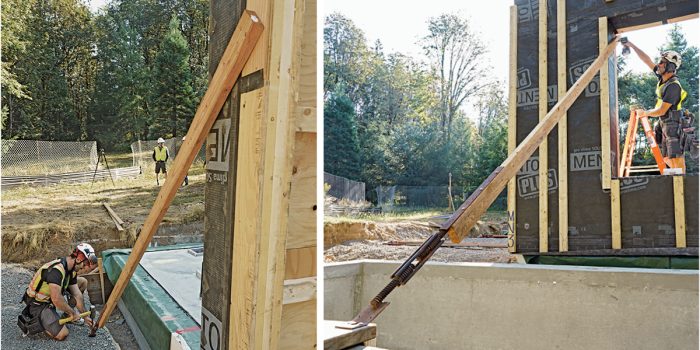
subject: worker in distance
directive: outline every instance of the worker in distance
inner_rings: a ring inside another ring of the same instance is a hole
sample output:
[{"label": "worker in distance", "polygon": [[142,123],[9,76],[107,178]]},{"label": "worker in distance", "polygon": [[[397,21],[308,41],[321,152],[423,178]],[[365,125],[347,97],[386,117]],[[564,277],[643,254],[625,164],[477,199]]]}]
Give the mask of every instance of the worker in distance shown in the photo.
[{"label": "worker in distance", "polygon": [[155,171],[156,175],[157,185],[159,185],[159,173],[162,171],[164,175],[164,180],[168,179],[167,178],[167,174],[166,163],[169,158],[169,151],[165,144],[165,140],[162,138],[158,138],[157,143],[159,144],[153,149],[152,157],[155,162]]},{"label": "worker in distance", "polygon": [[92,271],[97,265],[97,256],[92,246],[86,243],[79,243],[69,256],[55,259],[43,265],[33,276],[22,298],[26,306],[18,318],[18,325],[26,336],[44,332],[50,337],[57,340],[64,340],[69,334],[68,328],[59,322],[61,318],[57,312],[61,311],[75,323],[84,320],[85,325],[92,326],[94,321],[88,316],[81,316],[87,314],[82,295],[87,288],[87,279],[77,276]]},{"label": "worker in distance", "polygon": [[627,39],[622,41],[623,45],[633,49],[637,55],[654,73],[657,77],[658,81],[655,93],[657,98],[654,108],[649,110],[639,109],[635,110],[637,117],[659,117],[659,122],[656,127],[661,129],[661,139],[659,143],[664,161],[669,167],[678,169],[676,173],[685,173],[685,162],[684,153],[685,145],[681,145],[681,139],[686,140],[681,134],[683,130],[681,123],[683,118],[682,105],[687,96],[687,92],[682,87],[676,73],[681,66],[682,60],[678,52],[670,50],[662,52],[659,61],[655,64],[648,55]]}]

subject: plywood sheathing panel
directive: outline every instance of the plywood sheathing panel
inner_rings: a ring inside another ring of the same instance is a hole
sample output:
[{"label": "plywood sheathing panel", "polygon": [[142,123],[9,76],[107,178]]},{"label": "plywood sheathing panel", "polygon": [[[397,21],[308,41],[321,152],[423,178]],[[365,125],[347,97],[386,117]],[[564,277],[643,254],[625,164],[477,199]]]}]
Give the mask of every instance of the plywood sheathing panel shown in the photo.
[{"label": "plywood sheathing panel", "polygon": [[300,303],[288,304],[283,305],[282,316],[281,322],[283,327],[280,337],[280,343],[285,345],[279,349],[302,350],[315,349],[316,339],[316,299]]},{"label": "plywood sheathing panel", "polygon": [[316,193],[316,133],[304,132],[297,132],[295,135],[295,151],[292,170],[292,185],[290,193],[290,212],[294,215],[290,215],[289,222],[289,231],[287,241],[287,249],[303,247],[315,246],[316,242],[315,230],[316,226],[316,216],[318,211]]}]

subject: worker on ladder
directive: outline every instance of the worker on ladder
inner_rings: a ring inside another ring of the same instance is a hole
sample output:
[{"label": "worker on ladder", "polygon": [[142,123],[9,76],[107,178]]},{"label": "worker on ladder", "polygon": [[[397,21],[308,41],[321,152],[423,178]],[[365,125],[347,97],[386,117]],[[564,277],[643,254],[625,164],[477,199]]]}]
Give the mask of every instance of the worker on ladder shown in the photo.
[{"label": "worker on ladder", "polygon": [[661,152],[665,162],[669,168],[677,168],[676,172],[685,173],[685,161],[682,147],[680,142],[681,134],[682,103],[688,95],[682,87],[675,72],[681,67],[681,57],[679,53],[671,50],[662,52],[659,62],[655,64],[648,55],[628,40],[622,44],[633,49],[638,56],[654,73],[658,79],[656,90],[657,101],[654,109],[649,110],[639,109],[635,111],[638,117],[659,117],[662,135],[661,146]]}]

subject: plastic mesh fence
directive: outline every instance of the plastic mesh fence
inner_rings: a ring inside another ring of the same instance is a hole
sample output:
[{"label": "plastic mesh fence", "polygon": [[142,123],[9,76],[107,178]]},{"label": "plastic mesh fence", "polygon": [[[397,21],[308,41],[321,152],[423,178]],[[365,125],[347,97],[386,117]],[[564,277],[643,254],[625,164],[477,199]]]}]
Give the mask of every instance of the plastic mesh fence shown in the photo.
[{"label": "plastic mesh fence", "polygon": [[1,155],[2,172],[3,176],[41,175],[66,173],[93,170],[98,159],[97,146],[95,141],[79,142],[55,141],[20,140],[2,140]]},{"label": "plastic mesh fence", "polygon": [[[384,212],[400,208],[448,208],[448,186],[409,186],[395,185],[393,186],[377,186],[374,191],[377,197],[377,206],[381,207]],[[459,207],[468,197],[471,193],[466,193],[461,186],[452,186],[452,197],[455,207]],[[505,210],[506,206],[506,191],[503,191],[494,201],[490,208],[496,210]]]},{"label": "plastic mesh fence", "polygon": [[365,183],[351,180],[344,177],[334,175],[324,172],[324,183],[331,185],[328,194],[339,199],[345,199],[353,201],[365,201]]}]

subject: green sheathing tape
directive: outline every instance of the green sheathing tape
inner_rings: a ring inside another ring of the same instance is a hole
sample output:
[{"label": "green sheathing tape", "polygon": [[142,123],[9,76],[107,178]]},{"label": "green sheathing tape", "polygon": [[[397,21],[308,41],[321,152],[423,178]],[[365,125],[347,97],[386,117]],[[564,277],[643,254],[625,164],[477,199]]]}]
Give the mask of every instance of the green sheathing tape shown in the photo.
[{"label": "green sheathing tape", "polygon": [[[200,349],[200,333],[199,326],[185,310],[139,265],[135,271],[121,298],[127,306],[131,315],[143,332],[148,343],[152,349],[168,349],[170,345],[171,333],[184,330],[182,336],[191,349]],[[104,268],[109,279],[115,284],[130,254],[131,249],[113,249],[102,252]],[[201,246],[201,244],[189,245],[167,246],[147,249],[149,251],[160,251],[186,248]]]},{"label": "green sheathing tape", "polygon": [[619,257],[585,257],[559,256],[541,255],[539,256],[526,256],[525,259],[528,264],[564,265],[587,266],[612,267],[649,268],[660,269],[698,269],[698,257],[635,257],[631,256]]}]

